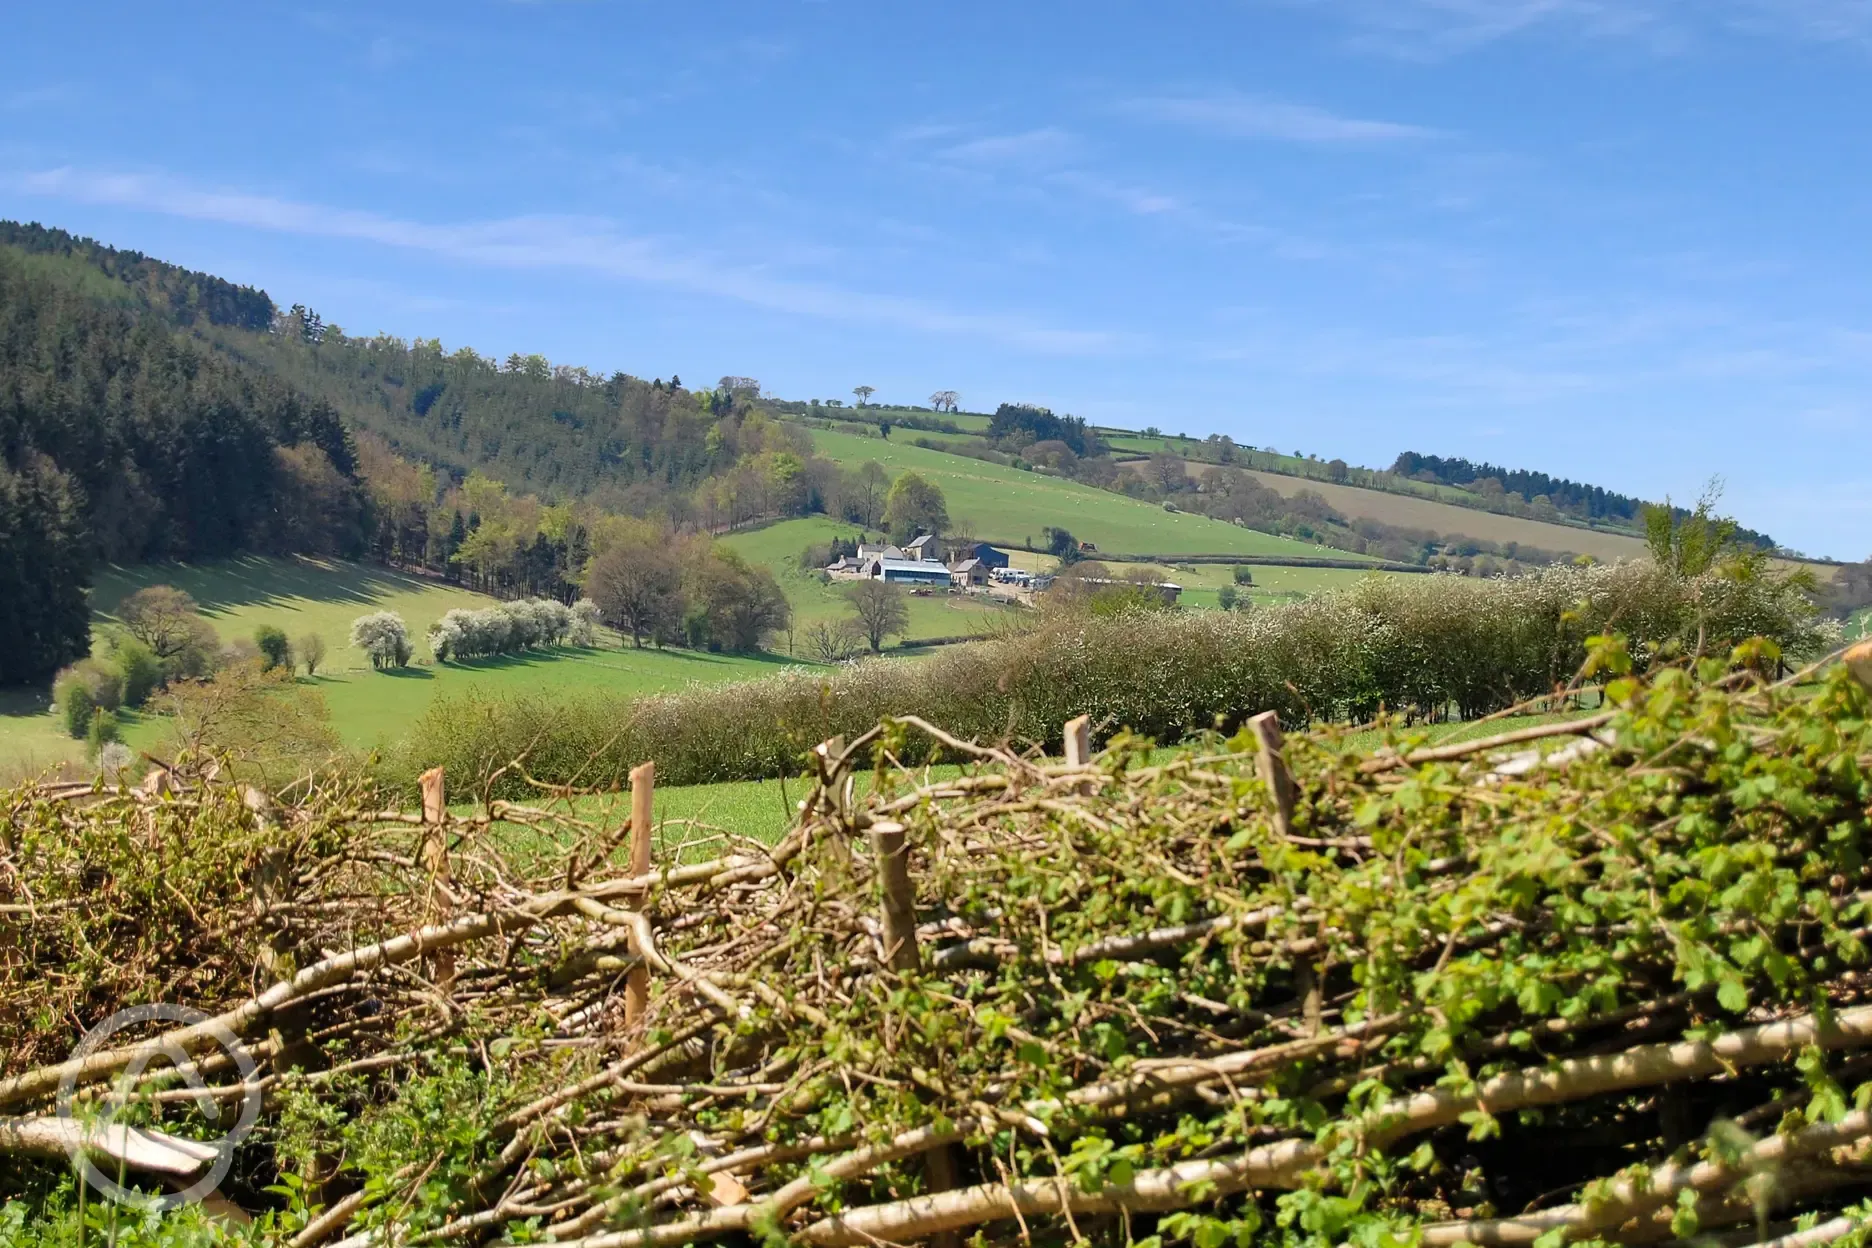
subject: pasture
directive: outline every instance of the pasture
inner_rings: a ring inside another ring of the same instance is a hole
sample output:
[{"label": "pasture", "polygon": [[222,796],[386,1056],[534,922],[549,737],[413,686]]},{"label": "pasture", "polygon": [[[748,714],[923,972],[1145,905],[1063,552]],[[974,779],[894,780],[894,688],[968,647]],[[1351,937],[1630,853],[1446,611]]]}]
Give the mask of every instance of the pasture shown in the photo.
[{"label": "pasture", "polygon": [[334,674],[345,669],[370,669],[364,653],[349,647],[349,626],[357,616],[377,610],[401,613],[421,653],[427,650],[420,642],[430,625],[451,609],[487,607],[495,600],[462,587],[376,565],[303,557],[247,557],[197,564],[160,564],[105,568],[97,577],[91,595],[94,625],[114,623],[117,606],[134,591],[155,584],[168,584],[191,594],[224,641],[251,637],[258,626],[270,624],[280,627],[295,641],[307,633],[319,633],[328,648],[327,666]]},{"label": "pasture", "polygon": [[[348,747],[367,748],[397,740],[440,693],[553,693],[627,696],[762,675],[789,661],[776,656],[732,656],[684,650],[635,650],[617,645],[617,636],[603,629],[601,646],[585,649],[568,647],[445,665],[430,664],[422,635],[448,609],[485,607],[495,600],[468,590],[374,566],[332,560],[252,557],[198,564],[174,564],[106,569],[93,591],[94,626],[113,623],[117,606],[131,593],[150,584],[169,584],[190,592],[224,641],[250,637],[261,624],[277,624],[293,639],[314,631],[325,639],[329,654],[316,677],[299,680],[324,696],[335,731]],[[0,763],[8,775],[32,774],[83,756],[83,746],[66,735],[50,710],[46,690],[21,690],[0,696]],[[364,654],[348,646],[349,623],[360,614],[382,610],[398,611],[408,623],[420,659],[408,669],[372,671]],[[121,716],[126,742],[134,749],[154,750],[168,740],[169,724],[162,716],[124,712]]]},{"label": "pasture", "polygon": [[[1442,535],[1461,535],[1497,543],[1511,542],[1548,551],[1570,551],[1606,560],[1638,558],[1647,552],[1643,539],[1630,535],[1550,523],[1442,503],[1428,499],[1251,470],[1249,475],[1288,498],[1305,489],[1318,493],[1336,510],[1351,519],[1365,518],[1401,527],[1431,530]],[[1191,464],[1191,470],[1199,472],[1208,466]]]},{"label": "pasture", "polygon": [[[1253,579],[1251,586],[1236,586],[1247,597],[1255,601],[1285,601],[1327,591],[1348,588],[1368,576],[1388,576],[1405,574],[1335,568],[1294,567],[1256,564],[1246,559]],[[1226,586],[1234,586],[1234,564],[1180,564],[1173,562],[1166,564],[1119,563],[1111,565],[1115,573],[1122,575],[1143,567],[1159,578],[1184,586],[1183,602],[1189,604],[1191,592],[1208,592],[1212,603],[1214,591]]]},{"label": "pasture", "polygon": [[843,432],[811,430],[818,452],[851,468],[874,459],[893,474],[914,470],[943,490],[952,521],[967,524],[979,538],[1022,544],[1038,544],[1043,527],[1062,527],[1105,550],[1122,553],[1219,554],[1349,557],[1318,545],[1245,529],[1206,517],[1177,512],[1072,481],[917,447],[895,437],[889,440]]}]

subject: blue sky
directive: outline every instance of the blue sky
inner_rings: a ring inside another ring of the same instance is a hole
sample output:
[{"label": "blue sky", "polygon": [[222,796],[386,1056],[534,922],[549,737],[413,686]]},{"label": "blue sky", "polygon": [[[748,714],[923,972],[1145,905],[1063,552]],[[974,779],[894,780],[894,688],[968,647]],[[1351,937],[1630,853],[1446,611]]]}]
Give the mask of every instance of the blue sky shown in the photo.
[{"label": "blue sky", "polygon": [[41,220],[260,286],[358,334],[380,331],[696,383],[739,372],[788,397],[845,397],[860,382],[907,403],[953,388],[972,409],[1020,399],[1114,423],[1208,434],[1384,466],[1402,449],[1492,459],[1682,502],[1719,474],[1737,516],[1812,554],[1872,555],[1872,4],[1864,0],[1243,0],[1239,3],[639,2],[13,5],[0,49],[0,215]]}]

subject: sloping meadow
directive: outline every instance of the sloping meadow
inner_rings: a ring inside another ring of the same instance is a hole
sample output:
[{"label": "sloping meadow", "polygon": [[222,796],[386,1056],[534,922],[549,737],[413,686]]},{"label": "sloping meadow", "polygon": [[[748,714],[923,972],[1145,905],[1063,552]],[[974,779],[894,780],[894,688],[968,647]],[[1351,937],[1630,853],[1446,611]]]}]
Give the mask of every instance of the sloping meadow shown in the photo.
[{"label": "sloping meadow", "polygon": [[[385,779],[407,786],[418,771],[441,763],[470,790],[517,798],[534,790],[529,780],[594,788],[619,785],[634,764],[654,759],[663,783],[686,784],[799,775],[808,749],[834,736],[854,737],[887,716],[913,714],[969,739],[1054,748],[1065,720],[1087,713],[1101,738],[1123,727],[1164,744],[1274,709],[1285,723],[1369,720],[1383,710],[1420,716],[1480,716],[1549,692],[1575,678],[1586,658],[1586,638],[1613,631],[1628,638],[1640,670],[1658,654],[1716,653],[1748,637],[1768,637],[1790,658],[1820,652],[1836,640],[1799,590],[1776,582],[1674,577],[1647,563],[1552,569],[1514,579],[1379,578],[1304,602],[1245,611],[1142,612],[1107,619],[1057,618],[1012,638],[953,647],[923,661],[881,659],[642,699],[476,698],[439,699],[384,771]],[[926,743],[906,746],[927,757]]]}]

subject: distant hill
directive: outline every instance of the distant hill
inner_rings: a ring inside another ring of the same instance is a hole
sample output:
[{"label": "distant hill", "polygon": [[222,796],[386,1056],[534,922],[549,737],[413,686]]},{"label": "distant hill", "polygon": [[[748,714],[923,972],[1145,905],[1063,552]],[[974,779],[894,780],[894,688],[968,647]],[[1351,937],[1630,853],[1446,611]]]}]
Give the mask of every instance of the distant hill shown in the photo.
[{"label": "distant hill", "polygon": [[[538,354],[496,360],[431,339],[352,335],[301,304],[282,309],[266,292],[43,226],[0,222],[0,256],[19,305],[33,307],[32,349],[13,363],[14,396],[59,376],[59,399],[36,399],[3,446],[8,466],[0,507],[56,517],[76,507],[82,535],[70,539],[108,559],[217,555],[239,550],[356,551],[355,523],[371,551],[447,569],[477,523],[475,489],[448,500],[477,473],[522,495],[503,504],[502,567],[527,565],[513,584],[555,584],[576,573],[583,535],[540,508],[560,502],[732,532],[757,521],[824,514],[845,523],[870,522],[856,478],[870,460],[910,467],[899,447],[956,493],[955,518],[1007,541],[1036,542],[1049,527],[1124,541],[1108,553],[1364,558],[1485,575],[1582,553],[1607,558],[1637,553],[1638,499],[1539,473],[1408,452],[1386,472],[1237,444],[1219,434],[1201,440],[1103,428],[1029,404],[1004,403],[993,413],[825,405],[763,398],[757,379],[731,376],[709,387],[554,364]],[[77,343],[84,365],[68,376],[45,353],[60,334]],[[308,510],[314,478],[339,503]],[[439,481],[398,465],[409,459],[438,472]]]},{"label": "distant hill", "polygon": [[736,435],[747,404],[730,395],[685,390],[676,377],[646,381],[619,373],[603,376],[531,355],[496,361],[465,347],[446,352],[439,341],[353,336],[300,304],[282,310],[266,293],[42,226],[0,222],[0,253],[12,249],[23,265],[76,293],[163,320],[233,363],[242,373],[270,375],[342,416],[348,426],[380,435],[395,449],[461,477],[478,470],[513,487],[556,499],[602,494],[614,509],[641,512],[668,506],[673,494],[688,494],[702,481],[726,472],[750,449]]}]

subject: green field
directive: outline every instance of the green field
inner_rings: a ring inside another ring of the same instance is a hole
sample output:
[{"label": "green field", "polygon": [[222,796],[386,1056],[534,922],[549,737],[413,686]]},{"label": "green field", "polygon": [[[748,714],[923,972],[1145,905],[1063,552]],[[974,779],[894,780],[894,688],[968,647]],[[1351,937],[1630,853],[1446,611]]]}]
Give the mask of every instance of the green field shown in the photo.
[{"label": "green field", "polygon": [[[772,844],[794,825],[798,802],[808,793],[811,781],[802,778],[655,788],[654,817],[658,830],[655,855],[658,862],[693,861],[725,853],[724,838],[731,836]],[[629,792],[581,796],[542,805],[547,810],[572,811],[577,817],[609,826],[620,825],[629,817]],[[960,766],[948,764],[922,769],[897,781],[900,789],[930,779],[951,777],[962,772]],[[854,775],[856,793],[862,795],[872,790],[875,776],[861,767]],[[452,807],[465,814],[473,810],[471,803]],[[509,837],[524,837],[529,833],[517,827]]]},{"label": "green field", "polygon": [[[1335,568],[1296,567],[1254,564],[1251,560],[1243,560],[1251,568],[1252,585],[1240,588],[1253,600],[1263,602],[1285,601],[1333,590],[1347,589],[1370,576],[1387,576],[1408,574]],[[1225,586],[1236,585],[1234,577],[1235,564],[1140,564],[1127,562],[1110,566],[1119,574],[1146,568],[1159,579],[1174,582],[1184,587],[1185,592],[1180,601],[1189,604],[1191,592],[1207,591],[1213,599],[1213,592]]]},{"label": "green field", "polygon": [[917,447],[893,437],[890,441],[850,433],[812,430],[812,437],[819,452],[851,468],[874,459],[894,474],[912,468],[942,489],[952,521],[967,525],[981,538],[1021,544],[1037,544],[1044,526],[1066,527],[1077,537],[1117,553],[1216,554],[1354,557],[1313,544],[1253,531],[1202,516],[1169,512],[1158,506],[1068,480]]},{"label": "green field", "polygon": [[[448,665],[430,665],[421,639],[430,624],[451,608],[488,606],[495,600],[461,588],[366,565],[338,561],[250,557],[213,563],[107,569],[93,590],[94,624],[110,624],[115,607],[130,593],[149,584],[170,584],[190,592],[225,641],[250,636],[260,624],[275,623],[295,639],[310,631],[325,637],[330,655],[316,678],[300,681],[325,697],[337,735],[350,747],[367,747],[399,739],[440,693],[582,693],[633,695],[761,675],[788,660],[770,656],[727,656],[684,650],[631,650],[606,631],[603,645],[589,649],[566,648]],[[0,768],[8,775],[30,774],[82,756],[82,747],[65,735],[49,710],[46,690],[9,692],[0,702]],[[394,609],[407,621],[421,657],[412,667],[390,672],[373,671],[362,653],[347,646],[350,622],[362,613]],[[122,717],[126,741],[134,749],[154,749],[167,740],[168,724],[163,718],[127,712]]]},{"label": "green field", "polygon": [[401,613],[418,645],[430,625],[451,609],[485,607],[494,600],[458,586],[373,565],[301,557],[277,558],[251,556],[202,564],[169,564],[106,568],[96,577],[90,600],[96,622],[111,623],[118,604],[130,594],[151,584],[167,584],[190,593],[224,641],[251,636],[263,624],[277,625],[295,640],[312,631],[322,635],[328,650],[327,668],[334,672],[349,668],[370,669],[366,656],[348,644],[350,623],[358,616],[375,610]]},{"label": "green field", "polygon": [[[722,839],[725,834],[772,844],[793,826],[797,804],[811,788],[807,779],[799,778],[656,788],[654,816],[659,828],[657,855],[659,861],[689,861],[725,853]],[[1410,747],[1461,742],[1590,713],[1590,711],[1520,716],[1468,723],[1458,722],[1424,725],[1398,734]],[[572,800],[572,808],[582,819],[622,824],[628,816],[629,793],[581,796]],[[946,763],[897,777],[899,791],[930,780],[951,778],[965,769]],[[1383,743],[1383,733],[1369,729],[1348,735],[1348,744],[1369,751]],[[1187,744],[1153,749],[1150,763],[1163,764],[1196,748]],[[858,794],[870,792],[874,776],[862,768],[854,775]],[[1556,748],[1570,739],[1557,736],[1539,748]]]},{"label": "green field", "polygon": [[[1647,552],[1643,540],[1634,536],[1499,514],[1428,499],[1257,471],[1248,474],[1286,497],[1307,490],[1318,493],[1337,511],[1351,519],[1365,518],[1404,528],[1426,529],[1448,536],[1460,535],[1496,543],[1512,542],[1546,551],[1570,551],[1606,560],[1639,558]],[[1191,465],[1192,471],[1202,471],[1201,466]]]}]

